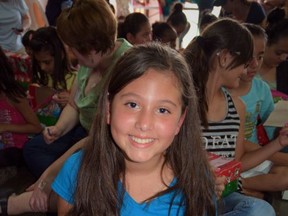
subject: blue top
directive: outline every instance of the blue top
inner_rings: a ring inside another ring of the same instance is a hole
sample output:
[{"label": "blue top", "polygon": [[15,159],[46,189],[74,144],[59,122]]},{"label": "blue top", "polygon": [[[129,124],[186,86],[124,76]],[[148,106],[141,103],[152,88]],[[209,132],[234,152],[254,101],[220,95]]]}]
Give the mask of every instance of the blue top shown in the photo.
[{"label": "blue top", "polygon": [[[76,184],[77,178],[77,174],[81,163],[81,159],[83,155],[83,151],[78,151],[69,157],[58,174],[56,178],[52,184],[53,191],[63,199],[72,205],[74,204],[74,195]],[[152,200],[149,204],[145,203],[137,203],[126,191],[124,194],[123,201],[123,205],[121,206],[120,215],[123,216],[129,216],[133,215],[142,216],[155,216],[153,215],[162,216],[167,216],[169,212],[170,203],[172,198],[175,193],[175,191],[156,198]],[[179,206],[179,203],[182,197],[182,194],[178,194],[175,198],[172,205],[170,215],[174,216],[178,214],[180,216],[184,215],[185,207],[183,206]],[[123,187],[121,182],[119,180],[118,185],[118,192],[122,191]],[[176,180],[174,179],[171,184],[171,185],[175,184]]]},{"label": "blue top", "polygon": [[[252,81],[251,89],[247,94],[241,97],[246,106],[245,127],[245,139],[246,139],[254,143],[258,143],[256,125],[257,127],[257,118],[259,114],[263,123],[266,121],[270,114],[274,109],[274,104],[272,95],[269,86],[265,82],[255,77]],[[272,140],[275,127],[265,127],[268,136],[270,140]]]}]

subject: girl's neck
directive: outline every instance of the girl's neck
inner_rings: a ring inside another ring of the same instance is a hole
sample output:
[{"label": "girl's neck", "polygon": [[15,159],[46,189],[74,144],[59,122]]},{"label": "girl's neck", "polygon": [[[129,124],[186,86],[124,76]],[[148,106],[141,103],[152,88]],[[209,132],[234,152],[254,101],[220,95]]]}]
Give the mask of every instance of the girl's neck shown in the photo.
[{"label": "girl's neck", "polygon": [[206,93],[208,105],[209,107],[209,103],[212,103],[215,97],[217,97],[222,94],[222,89],[221,91],[222,85],[222,84],[217,72],[209,72],[210,74],[208,80],[206,84]]},{"label": "girl's neck", "polygon": [[274,67],[272,67],[268,65],[263,63],[259,72],[260,75],[262,79],[263,79],[268,82],[274,82],[276,78],[276,68]]},{"label": "girl's neck", "polygon": [[148,162],[141,163],[135,162],[130,161],[126,160],[126,174],[131,175],[129,174],[136,175],[142,175],[144,176],[151,173],[156,172],[157,172],[162,169],[162,166],[164,162],[164,156],[162,155],[161,157],[157,158]]},{"label": "girl's neck", "polygon": [[162,166],[164,162],[164,157],[157,159],[152,162],[144,164],[129,162],[126,161],[125,186],[128,193],[136,202],[140,203],[150,198],[156,194],[166,189],[168,184],[169,186],[174,177],[173,171],[165,164],[162,170]]},{"label": "girl's neck", "polygon": [[263,62],[260,69],[259,73],[261,74],[262,73],[266,73],[274,69],[275,67],[268,64],[264,61]]}]

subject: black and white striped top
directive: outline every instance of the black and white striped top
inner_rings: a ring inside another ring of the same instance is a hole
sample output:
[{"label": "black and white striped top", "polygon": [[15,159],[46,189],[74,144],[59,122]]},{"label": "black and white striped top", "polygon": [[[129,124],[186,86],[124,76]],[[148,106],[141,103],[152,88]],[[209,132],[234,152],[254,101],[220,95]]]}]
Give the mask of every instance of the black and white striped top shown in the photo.
[{"label": "black and white striped top", "polygon": [[216,122],[209,121],[207,130],[202,126],[202,133],[204,144],[205,149],[208,151],[225,157],[234,158],[235,156],[236,141],[239,133],[240,119],[236,109],[233,101],[230,95],[227,91],[223,89],[226,99],[228,105],[227,109],[227,113],[226,117],[222,121]]}]

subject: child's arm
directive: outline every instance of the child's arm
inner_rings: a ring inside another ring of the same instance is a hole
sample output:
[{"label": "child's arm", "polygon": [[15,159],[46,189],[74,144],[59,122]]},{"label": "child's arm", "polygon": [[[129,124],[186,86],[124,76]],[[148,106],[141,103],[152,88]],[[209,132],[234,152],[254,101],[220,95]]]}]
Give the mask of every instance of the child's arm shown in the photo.
[{"label": "child's arm", "polygon": [[37,117],[31,108],[26,98],[20,98],[18,103],[10,101],[9,102],[21,113],[24,118],[26,122],[25,124],[0,124],[0,132],[5,132],[24,133],[39,133],[42,131],[42,127]]},{"label": "child's arm", "polygon": [[[246,108],[245,105],[242,100],[238,97],[233,97],[233,101],[238,114],[240,119],[240,123],[239,132],[236,143],[235,158],[237,161],[241,161],[242,163],[242,158],[245,152],[244,145],[243,146],[244,141],[244,137],[245,117]],[[242,166],[243,170],[244,169],[243,167],[243,163]]]},{"label": "child's arm", "polygon": [[[42,210],[43,211],[48,208],[48,202],[51,192],[51,185],[61,168],[68,157],[78,150],[84,147],[85,141],[86,143],[87,138],[83,138],[75,144],[69,149],[59,158],[45,170],[41,176],[34,185],[33,185],[26,190],[29,191],[33,191],[33,193],[29,201],[30,206],[34,211],[38,210]],[[44,187],[40,186],[44,184]]]},{"label": "child's arm", "polygon": [[68,215],[69,211],[71,210],[73,206],[58,196],[57,201],[57,206],[58,212],[57,212],[58,214],[56,215],[60,216],[64,216]]},{"label": "child's arm", "polygon": [[252,151],[246,151],[244,150],[250,147],[247,147],[249,141],[244,140],[244,136],[245,114],[245,106],[242,101],[238,98],[234,97],[236,98],[233,98],[237,111],[240,117],[240,128],[239,135],[237,139],[235,158],[236,160],[240,160],[242,163],[242,171],[246,171],[258,165],[264,161],[268,159],[274,154],[280,150],[286,145],[288,144],[287,129],[283,129],[281,137],[279,135],[279,137],[268,144],[261,148],[256,149]]},{"label": "child's arm", "polygon": [[77,82],[74,82],[71,91],[69,101],[62,111],[58,120],[55,126],[48,127],[43,131],[43,135],[45,140],[47,144],[51,143],[68,132],[79,123],[79,116],[78,109],[74,101],[75,96],[78,88],[77,86]]}]

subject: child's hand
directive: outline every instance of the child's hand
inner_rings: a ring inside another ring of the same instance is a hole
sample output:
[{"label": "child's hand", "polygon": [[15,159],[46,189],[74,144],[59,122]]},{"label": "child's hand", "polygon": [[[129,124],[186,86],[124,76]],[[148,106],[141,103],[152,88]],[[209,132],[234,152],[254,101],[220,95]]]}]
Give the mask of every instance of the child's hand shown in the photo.
[{"label": "child's hand", "polygon": [[[49,198],[51,191],[51,187],[45,181],[39,180],[34,184],[30,186],[30,187],[25,190],[27,191],[31,191],[33,192],[31,198],[30,196],[29,204],[31,209],[35,212],[47,212],[48,208]],[[44,188],[43,186],[44,184]]]},{"label": "child's hand", "polygon": [[13,28],[12,29],[12,30],[15,34],[20,35],[22,33],[23,33],[24,30],[23,29]]},{"label": "child's hand", "polygon": [[56,140],[61,136],[61,131],[57,128],[59,127],[53,126],[49,127],[46,127],[43,131],[43,137],[46,143],[49,144],[50,144]]},{"label": "child's hand", "polygon": [[288,123],[286,123],[284,127],[280,130],[278,138],[277,137],[279,144],[283,147],[288,146]]},{"label": "child's hand", "polygon": [[58,93],[54,95],[53,95],[52,99],[59,104],[60,104],[61,107],[63,107],[68,103],[70,94],[68,91],[62,91]]}]

